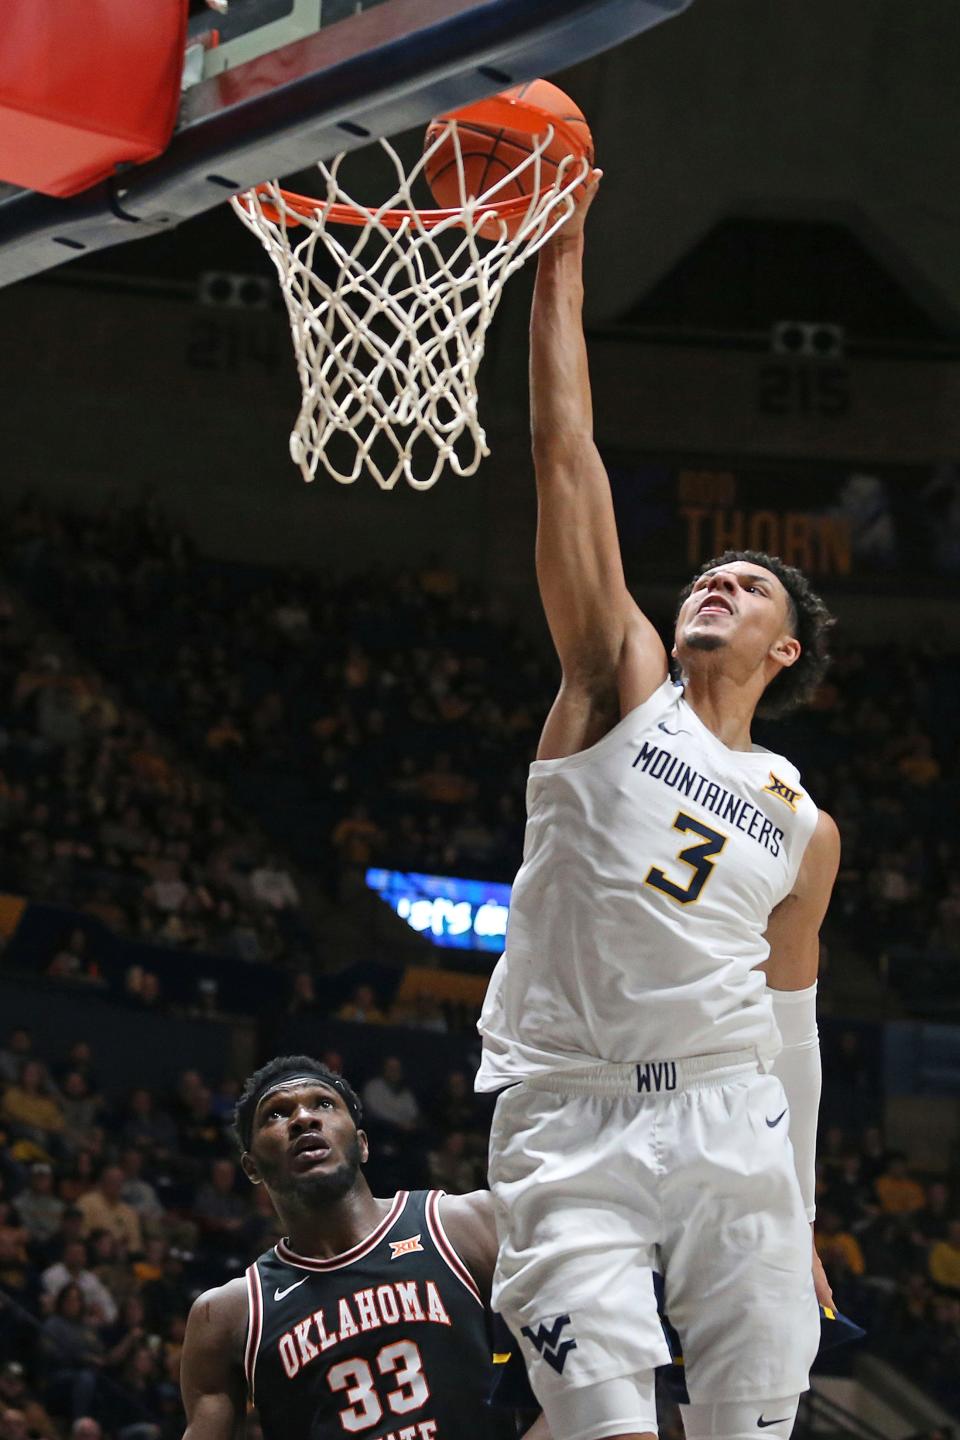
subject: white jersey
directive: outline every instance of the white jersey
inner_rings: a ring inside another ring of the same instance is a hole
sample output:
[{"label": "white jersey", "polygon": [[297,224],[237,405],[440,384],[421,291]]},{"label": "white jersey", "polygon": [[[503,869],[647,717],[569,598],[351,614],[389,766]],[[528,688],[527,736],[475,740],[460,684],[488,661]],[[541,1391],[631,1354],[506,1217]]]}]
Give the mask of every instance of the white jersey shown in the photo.
[{"label": "white jersey", "polygon": [[764,935],[772,909],[789,894],[819,814],[790,761],[757,746],[747,753],[729,749],[708,730],[669,679],[593,747],[568,757],[530,765],[524,859],[513,888],[505,953],[494,971],[479,1022],[484,1044],[477,1089],[491,1091],[538,1073],[606,1062],[645,1062],[750,1049],[767,1069],[781,1046],[761,965],[770,951]]}]

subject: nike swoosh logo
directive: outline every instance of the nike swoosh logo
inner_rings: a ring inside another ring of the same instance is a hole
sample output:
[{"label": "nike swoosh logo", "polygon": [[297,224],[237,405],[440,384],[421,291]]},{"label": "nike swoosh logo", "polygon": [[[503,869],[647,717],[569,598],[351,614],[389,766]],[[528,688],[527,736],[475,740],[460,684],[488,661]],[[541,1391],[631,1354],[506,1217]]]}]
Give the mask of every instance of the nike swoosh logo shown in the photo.
[{"label": "nike swoosh logo", "polygon": [[[785,1108],[775,1119],[771,1120],[767,1118],[765,1122],[769,1128],[773,1128],[777,1126],[787,1113],[787,1108]],[[771,1423],[780,1423],[778,1422],[768,1422]]]},{"label": "nike swoosh logo", "polygon": [[781,1419],[777,1419],[765,1420],[762,1416],[758,1419],[757,1424],[758,1428],[766,1428],[781,1423],[790,1418],[785,1416]]},{"label": "nike swoosh logo", "polygon": [[284,1289],[275,1288],[274,1297],[274,1301],[280,1301],[290,1293],[304,1283],[310,1277],[305,1277],[295,1282]]},{"label": "nike swoosh logo", "polygon": [[670,730],[664,722],[658,722],[658,728],[668,735],[673,736],[681,734],[691,734],[686,729],[680,728],[676,730]]}]

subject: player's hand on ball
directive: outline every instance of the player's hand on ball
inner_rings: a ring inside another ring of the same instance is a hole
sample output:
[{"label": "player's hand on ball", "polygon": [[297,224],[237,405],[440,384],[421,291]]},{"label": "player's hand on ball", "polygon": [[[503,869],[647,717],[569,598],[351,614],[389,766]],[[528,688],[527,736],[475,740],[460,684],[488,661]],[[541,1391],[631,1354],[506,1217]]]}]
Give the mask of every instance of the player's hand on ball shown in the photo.
[{"label": "player's hand on ball", "polygon": [[587,214],[599,187],[603,172],[596,168],[591,171],[581,194],[576,200],[575,207],[569,219],[561,228],[558,233],[558,238],[567,239],[579,236],[583,231]]},{"label": "player's hand on ball", "polygon": [[817,1300],[819,1304],[826,1306],[832,1309],[835,1308],[831,1287],[820,1258],[814,1244],[812,1248],[813,1260],[813,1275]]}]

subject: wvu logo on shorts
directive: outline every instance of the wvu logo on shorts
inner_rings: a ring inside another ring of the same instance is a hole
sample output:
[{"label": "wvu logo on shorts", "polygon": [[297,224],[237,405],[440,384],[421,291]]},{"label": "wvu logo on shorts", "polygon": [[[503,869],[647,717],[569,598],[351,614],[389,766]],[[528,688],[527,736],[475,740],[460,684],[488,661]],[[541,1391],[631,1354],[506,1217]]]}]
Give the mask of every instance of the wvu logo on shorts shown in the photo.
[{"label": "wvu logo on shorts", "polygon": [[677,1068],[675,1062],[641,1062],[636,1065],[637,1077],[637,1088],[639,1093],[649,1092],[658,1093],[662,1091],[675,1091],[677,1087]]},{"label": "wvu logo on shorts", "polygon": [[569,1314],[556,1316],[550,1325],[545,1322],[538,1323],[535,1331],[529,1326],[522,1327],[521,1332],[530,1342],[542,1357],[558,1374],[563,1372],[568,1353],[577,1347],[577,1341],[572,1338],[560,1341],[560,1337],[565,1327],[571,1323]]},{"label": "wvu logo on shorts", "polygon": [[769,793],[783,802],[792,812],[796,813],[798,802],[803,792],[790,788],[770,771],[770,784],[764,787],[764,793]]}]

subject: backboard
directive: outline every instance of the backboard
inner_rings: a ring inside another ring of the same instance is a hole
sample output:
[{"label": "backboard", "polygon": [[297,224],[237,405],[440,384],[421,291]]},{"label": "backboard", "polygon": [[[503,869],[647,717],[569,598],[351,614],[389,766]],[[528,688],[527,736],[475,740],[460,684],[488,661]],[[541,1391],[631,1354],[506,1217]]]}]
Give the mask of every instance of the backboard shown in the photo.
[{"label": "backboard", "polygon": [[180,112],[171,144],[161,156],[65,201],[0,184],[0,286],[40,273],[79,255],[162,232],[221,203],[240,190],[427,122],[431,117],[539,75],[547,75],[622,42],[686,9],[692,0],[228,0],[223,15],[207,9],[191,17]]}]

